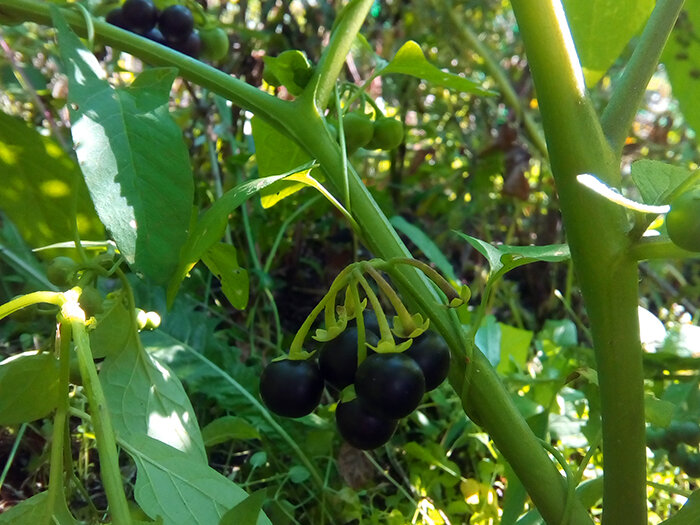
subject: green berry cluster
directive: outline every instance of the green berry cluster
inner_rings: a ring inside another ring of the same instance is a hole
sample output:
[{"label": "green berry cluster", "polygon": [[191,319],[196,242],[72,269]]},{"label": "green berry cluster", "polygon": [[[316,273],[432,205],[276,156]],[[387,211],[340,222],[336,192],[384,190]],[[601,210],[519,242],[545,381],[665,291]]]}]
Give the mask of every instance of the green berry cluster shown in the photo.
[{"label": "green berry cluster", "polygon": [[[404,130],[402,122],[394,118],[389,118],[381,116],[373,120],[370,115],[354,110],[343,117],[343,130],[345,138],[345,143],[348,154],[352,154],[359,148],[388,151],[396,148],[402,143],[404,136]],[[329,118],[329,127],[335,136],[338,132],[338,124],[336,120]]]}]

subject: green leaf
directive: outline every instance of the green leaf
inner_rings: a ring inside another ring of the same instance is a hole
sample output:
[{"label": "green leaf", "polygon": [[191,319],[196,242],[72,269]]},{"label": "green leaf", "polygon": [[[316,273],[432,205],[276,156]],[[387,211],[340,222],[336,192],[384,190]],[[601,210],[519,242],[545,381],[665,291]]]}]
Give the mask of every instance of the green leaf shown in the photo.
[{"label": "green leaf", "polygon": [[501,326],[492,314],[486,317],[476,333],[475,342],[477,346],[488,359],[491,364],[495,367],[499,364],[501,357]]},{"label": "green leaf", "polygon": [[521,370],[525,368],[533,335],[532,331],[522,329],[500,323],[500,361],[497,367],[498,372],[504,374]]},{"label": "green leaf", "polygon": [[119,353],[123,350],[129,341],[132,322],[132,314],[126,307],[126,298],[122,292],[117,292],[107,297],[103,304],[103,311],[95,316],[96,322],[94,329],[89,331],[90,346],[94,358],[100,358]]},{"label": "green leaf", "polygon": [[668,519],[663,521],[660,525],[694,525],[700,522],[700,490],[695,489],[681,509]]},{"label": "green leaf", "polygon": [[697,102],[697,94],[700,90],[700,0],[687,0],[672,33],[667,42],[661,58],[671,83],[673,96],[677,99],[685,120],[696,132],[700,134],[700,106]]},{"label": "green leaf", "polygon": [[[52,138],[43,136],[20,120],[0,112],[0,170],[2,177],[0,188],[0,208],[17,227],[25,241],[34,248],[73,239],[73,226],[77,220],[73,212],[74,198],[78,198],[77,225],[81,238],[100,239],[104,238],[104,230],[96,214],[77,165]],[[26,212],[31,205],[31,213]]]},{"label": "green leaf", "polygon": [[265,73],[271,73],[292,95],[297,96],[301,94],[306,86],[312,73],[311,65],[304,54],[298,50],[288,50],[281,53],[277,57],[267,56],[263,57]]},{"label": "green leaf", "polygon": [[[207,210],[202,215],[192,229],[181,251],[177,269],[168,286],[167,296],[168,304],[172,304],[181,283],[191,269],[204,255],[223,236],[230,212],[231,213],[251,196],[267,186],[293,173],[285,173],[279,175],[252,180],[242,183],[228,191]],[[312,163],[298,168],[303,172],[311,169]]]},{"label": "green leaf", "polygon": [[647,393],[644,400],[644,407],[645,417],[648,422],[658,427],[666,428],[671,422],[677,410],[676,405],[669,401],[658,399],[654,395]]},{"label": "green leaf", "polygon": [[[218,523],[223,515],[231,508],[248,497],[247,493],[231,481],[207,465],[194,459],[188,455],[161,442],[143,435],[132,435],[127,438],[120,436],[119,442],[136,463],[137,475],[134,490],[136,502],[152,520],[159,516],[163,518],[163,525],[209,525]],[[257,523],[263,525],[271,523],[263,513],[259,512]]]},{"label": "green leaf", "polygon": [[655,4],[654,0],[564,0],[563,3],[576,48],[583,70],[587,86],[592,86],[599,81],[622,52],[632,37],[640,31],[648,18]]},{"label": "green leaf", "polygon": [[631,165],[631,176],[633,181],[639,190],[643,200],[645,203],[654,205],[667,203],[671,193],[691,175],[690,171],[684,168],[668,164],[663,162],[643,159],[635,162]]},{"label": "green leaf", "polygon": [[12,356],[0,362],[0,425],[12,425],[36,420],[49,415],[56,407],[59,400],[59,376],[58,363],[52,353],[31,351]]},{"label": "green leaf", "polygon": [[249,278],[247,270],[238,265],[236,248],[230,244],[218,243],[213,246],[203,255],[202,260],[212,273],[218,278],[221,283],[223,292],[229,301],[236,309],[241,310],[245,309],[248,303],[249,295]]},{"label": "green leaf", "polygon": [[206,448],[229,441],[239,440],[260,439],[260,433],[256,427],[241,417],[231,416],[223,416],[212,421],[202,429],[202,435]]},{"label": "green leaf", "polygon": [[174,68],[146,69],[127,89],[113,89],[104,77],[96,58],[85,49],[78,38],[68,27],[58,10],[52,12],[58,35],[60,52],[69,81],[69,101],[72,136],[80,166],[100,218],[110,232],[122,254],[133,268],[159,283],[166,283],[176,268],[180,248],[186,239],[194,188],[188,153],[181,131],[168,112],[170,86],[178,73]]},{"label": "green leaf", "polygon": [[438,270],[452,282],[458,282],[452,266],[448,259],[430,237],[424,233],[421,229],[410,223],[400,216],[395,216],[390,219],[391,224],[398,230],[406,235],[425,255],[430,261],[434,263]]},{"label": "green leaf", "polygon": [[172,371],[145,351],[137,341],[138,335],[132,331],[130,340],[121,352],[108,356],[102,364],[100,377],[116,433],[121,437],[145,434],[184,452],[194,461],[206,464],[207,459],[203,441],[193,408],[180,381]]},{"label": "green leaf", "polygon": [[445,72],[437,68],[428,61],[419,45],[414,41],[407,41],[398,51],[388,64],[375,72],[374,76],[396,73],[404,74],[426,80],[432,84],[465,93],[472,93],[482,95],[491,95],[496,94],[481,87],[477,82],[458,75]]},{"label": "green leaf", "polygon": [[492,245],[486,242],[457,231],[454,231],[488,259],[490,270],[489,280],[499,278],[509,271],[523,265],[535,262],[560,262],[571,258],[568,245],[562,244],[539,246],[528,246]]},{"label": "green leaf", "polygon": [[0,515],[0,525],[77,525],[77,522],[68,509],[65,500],[60,493],[52,512],[49,516],[48,501],[48,490],[37,494],[4,511]]},{"label": "green leaf", "polygon": [[291,467],[289,471],[289,476],[292,483],[298,484],[304,482],[310,478],[310,474],[308,470],[302,466],[298,465],[294,465],[296,466]]},{"label": "green leaf", "polygon": [[[311,157],[295,142],[259,117],[254,116],[251,120],[251,124],[256,154],[256,158],[259,176],[264,177],[288,172],[302,165],[311,161]],[[269,207],[303,188],[304,184],[299,182],[281,181],[261,192],[263,198],[273,195],[277,196],[274,201],[267,200],[268,204],[263,200],[263,207]]]},{"label": "green leaf", "polygon": [[255,525],[258,521],[262,506],[267,498],[267,489],[261,489],[256,491],[240,502],[228,511],[224,515],[219,522],[219,525]]}]

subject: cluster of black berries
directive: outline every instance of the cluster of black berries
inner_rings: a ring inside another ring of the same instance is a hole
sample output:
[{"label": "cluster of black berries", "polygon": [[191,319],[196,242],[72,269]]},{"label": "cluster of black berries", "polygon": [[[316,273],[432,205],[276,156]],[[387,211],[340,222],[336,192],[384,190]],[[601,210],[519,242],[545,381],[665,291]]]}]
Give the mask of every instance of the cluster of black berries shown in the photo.
[{"label": "cluster of black berries", "polygon": [[683,420],[673,420],[666,429],[651,426],[647,428],[647,446],[654,451],[664,448],[668,453],[668,459],[671,464],[681,468],[688,476],[700,478],[700,453],[696,450],[700,442],[700,425],[697,421]]},{"label": "cluster of black berries", "polygon": [[143,36],[158,43],[169,47],[197,59],[201,51],[202,42],[198,31],[194,29],[194,18],[190,9],[183,5],[177,4],[169,6],[161,12],[157,9],[152,0],[126,0],[122,6],[109,12],[105,18],[108,23]]},{"label": "cluster of black berries", "polygon": [[[357,367],[357,328],[350,328],[324,346],[319,353],[319,359],[295,360],[286,359],[272,362],[263,371],[260,381],[260,396],[271,411],[281,416],[300,417],[311,413],[319,404],[325,383],[339,391],[353,384],[357,397],[339,403],[336,410],[336,422],[340,435],[351,445],[360,449],[371,449],[381,446],[391,438],[397,427],[398,420],[411,414],[418,406],[424,394],[440,385],[449,373],[450,352],[441,338],[433,334],[425,334],[417,338],[409,349],[399,353],[376,353],[368,350],[368,357]],[[370,343],[377,337],[367,331],[367,338]]]}]

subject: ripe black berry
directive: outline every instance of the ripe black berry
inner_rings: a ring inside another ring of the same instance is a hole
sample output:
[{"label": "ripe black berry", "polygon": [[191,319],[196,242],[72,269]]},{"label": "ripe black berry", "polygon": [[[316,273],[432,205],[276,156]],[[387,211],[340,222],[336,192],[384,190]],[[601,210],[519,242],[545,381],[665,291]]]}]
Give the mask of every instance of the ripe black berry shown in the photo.
[{"label": "ripe black berry", "polygon": [[112,10],[106,15],[105,20],[108,23],[117,27],[128,30],[132,30],[124,16],[123,12],[121,8],[117,8]]},{"label": "ripe black berry", "polygon": [[406,355],[414,360],[420,367],[425,378],[425,386],[426,392],[432,390],[441,384],[448,375],[450,362],[450,354],[449,349],[442,338],[432,333],[427,333],[417,339],[403,354]]},{"label": "ripe black berry", "polygon": [[[336,338],[326,343],[321,350],[319,354],[319,365],[323,379],[337,389],[341,390],[354,382],[357,366],[357,343],[358,331],[356,327],[352,327],[347,329]],[[371,344],[376,345],[377,341],[377,336],[370,332],[366,332],[366,340]],[[368,347],[366,355],[370,355],[372,352]]]},{"label": "ripe black berry", "polygon": [[157,43],[162,45],[166,45],[166,40],[161,32],[158,28],[154,28],[144,34],[144,37]]},{"label": "ripe black berry", "polygon": [[158,12],[152,0],[126,0],[122,7],[123,16],[132,31],[143,34],[154,28],[158,19]]},{"label": "ripe black berry", "polygon": [[169,45],[174,49],[193,58],[198,58],[201,51],[202,45],[201,39],[198,32],[195,29],[183,42],[170,42]]},{"label": "ripe black berry", "polygon": [[425,379],[421,370],[417,363],[411,358],[399,353],[375,354],[368,357],[359,367],[355,376],[355,387],[357,394],[365,409],[385,418],[392,419],[398,419],[409,415],[418,405],[425,391]]},{"label": "ripe black berry", "polygon": [[158,21],[158,26],[166,39],[172,43],[179,42],[183,42],[189,37],[193,30],[194,26],[194,19],[190,10],[186,7],[182,5],[177,4],[168,7],[163,10]]},{"label": "ripe black berry", "polygon": [[267,407],[273,412],[281,416],[296,418],[309,414],[319,404],[323,389],[324,383],[315,360],[294,360],[287,359],[271,362],[263,371],[260,380],[260,394]]},{"label": "ripe black berry", "polygon": [[397,426],[397,420],[378,417],[367,411],[356,398],[348,402],[341,402],[336,409],[336,422],[340,435],[351,445],[356,448],[366,450],[376,448],[386,443],[392,436]]}]

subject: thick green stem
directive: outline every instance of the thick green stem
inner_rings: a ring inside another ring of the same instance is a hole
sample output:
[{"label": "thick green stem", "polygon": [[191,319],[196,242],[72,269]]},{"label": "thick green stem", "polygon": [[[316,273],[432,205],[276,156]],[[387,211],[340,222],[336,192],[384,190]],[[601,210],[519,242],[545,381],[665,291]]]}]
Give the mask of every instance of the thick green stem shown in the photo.
[{"label": "thick green stem", "polygon": [[659,58],[685,0],[659,0],[656,5],[633,53],[622,75],[616,85],[612,96],[601,118],[602,127],[611,145],[615,151],[621,151],[629,129],[636,114],[649,81],[656,70]]},{"label": "thick green stem", "polygon": [[316,87],[313,98],[318,108],[325,108],[330,98],[351,47],[372,5],[375,0],[352,0],[343,10],[336,21],[334,29],[328,46],[324,51],[323,55],[309,84]]},{"label": "thick green stem", "polygon": [[638,297],[636,261],[628,257],[627,219],[623,209],[581,186],[576,179],[578,174],[591,173],[615,188],[620,186],[619,159],[609,146],[590,102],[586,96],[582,76],[560,0],[513,0],[512,4],[524,41],[536,88],[552,165],[573,262],[580,283],[591,325],[597,362],[602,406],[605,481],[603,522],[607,525],[640,525],[646,523],[645,462],[642,359],[637,312]]}]

